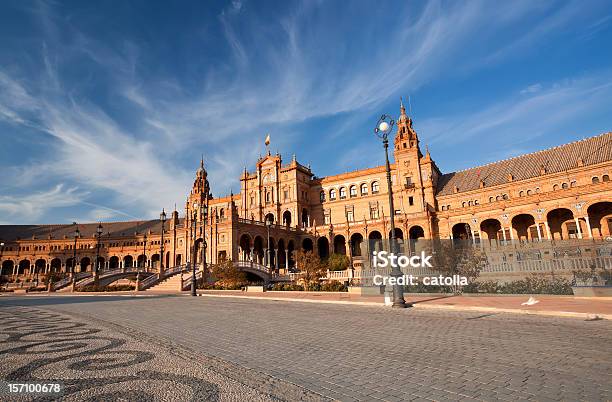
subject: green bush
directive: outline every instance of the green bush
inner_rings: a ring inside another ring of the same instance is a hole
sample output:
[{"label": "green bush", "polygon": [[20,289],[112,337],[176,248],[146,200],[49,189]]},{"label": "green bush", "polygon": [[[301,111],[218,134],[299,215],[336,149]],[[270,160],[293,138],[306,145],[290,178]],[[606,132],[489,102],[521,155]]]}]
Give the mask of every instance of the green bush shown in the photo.
[{"label": "green bush", "polygon": [[127,291],[131,291],[135,290],[135,285],[114,285],[106,286],[102,287],[93,285],[89,285],[84,287],[78,290],[84,292],[106,292]]},{"label": "green bush", "polygon": [[327,266],[330,271],[341,271],[347,269],[350,263],[349,257],[343,254],[334,253],[329,256],[326,262]]},{"label": "green bush", "polygon": [[275,283],[272,287],[273,292],[274,291],[304,291],[304,286],[296,284],[286,283]]},{"label": "green bush", "polygon": [[322,283],[320,291],[337,292],[347,292],[348,290],[347,286],[345,284],[338,281],[329,281],[331,282]]}]

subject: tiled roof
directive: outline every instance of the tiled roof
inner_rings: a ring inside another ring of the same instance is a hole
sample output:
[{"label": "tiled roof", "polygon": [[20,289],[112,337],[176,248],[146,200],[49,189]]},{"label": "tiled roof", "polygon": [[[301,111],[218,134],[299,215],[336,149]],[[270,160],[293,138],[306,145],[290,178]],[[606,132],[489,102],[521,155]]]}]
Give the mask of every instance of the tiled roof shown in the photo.
[{"label": "tiled roof", "polygon": [[[56,239],[73,238],[76,226],[78,226],[82,238],[88,238],[93,239],[99,223],[72,224],[26,225],[0,225],[0,240],[7,241],[39,239]],[[102,222],[103,230],[103,238],[107,236],[113,237],[132,236],[136,234],[148,233],[157,234],[161,234],[161,222],[158,220],[148,220],[144,221],[108,222]],[[168,230],[170,226],[167,220],[164,228]]]},{"label": "tiled roof", "polygon": [[578,162],[581,158],[584,166],[592,165],[612,160],[612,131],[600,135],[548,149],[512,158],[465,170],[442,175],[437,185],[437,195],[452,195],[456,186],[459,192],[464,192],[479,189],[481,179],[487,187],[509,183],[509,175],[513,175],[513,181],[524,180],[540,176],[542,166],[544,166],[547,174],[561,172],[578,167]]}]

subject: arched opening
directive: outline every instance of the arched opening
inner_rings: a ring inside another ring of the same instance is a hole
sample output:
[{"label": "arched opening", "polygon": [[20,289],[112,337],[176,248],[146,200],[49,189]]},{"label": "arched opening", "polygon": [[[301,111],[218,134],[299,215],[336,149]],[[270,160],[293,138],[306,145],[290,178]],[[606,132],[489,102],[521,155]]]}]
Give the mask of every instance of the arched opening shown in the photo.
[{"label": "arched opening", "polygon": [[587,212],[593,237],[601,237],[599,238],[607,237],[612,235],[612,202],[598,202],[588,207]]},{"label": "arched opening", "polygon": [[116,256],[112,256],[109,260],[109,269],[113,270],[114,269],[118,269],[119,267],[119,258]]},{"label": "arched opening", "polygon": [[243,261],[250,261],[251,259],[251,239],[249,235],[247,234],[242,234],[239,241],[240,252],[239,259]]},{"label": "arched opening", "polygon": [[346,240],[344,236],[342,235],[335,235],[334,238],[334,253],[341,254],[345,254],[346,256]]},{"label": "arched opening", "polygon": [[265,222],[270,222],[272,225],[275,221],[275,218],[273,213],[269,213],[265,215]]},{"label": "arched opening", "polygon": [[489,218],[481,222],[480,228],[482,233],[491,244],[491,241],[495,241],[499,240],[498,234],[501,230],[501,224],[498,220]]},{"label": "arched opening", "polygon": [[295,247],[293,240],[290,240],[288,243],[287,248],[288,252],[289,262],[288,261],[289,268],[294,268],[295,266],[295,257],[294,253]]},{"label": "arched opening", "polygon": [[418,240],[416,239],[421,238],[425,237],[424,230],[421,226],[415,225],[409,229],[409,238],[412,240]]},{"label": "arched opening", "polygon": [[567,239],[576,237],[577,228],[574,219],[572,211],[566,208],[559,208],[550,211],[547,215],[547,220],[552,238],[555,240]]},{"label": "arched opening", "polygon": [[70,258],[66,259],[65,265],[67,273],[68,272],[77,272],[75,261],[71,256]]},{"label": "arched opening", "polygon": [[[395,238],[399,240],[400,239],[404,240],[403,239],[403,231],[399,228],[395,228]],[[391,231],[389,231],[389,238],[391,238]]]},{"label": "arched opening", "polygon": [[291,226],[291,220],[292,222],[291,216],[291,212],[289,211],[285,211],[283,214],[282,218],[283,220],[283,225],[287,226],[287,227]]},{"label": "arched opening", "polygon": [[321,259],[325,259],[329,257],[329,240],[325,237],[320,237],[317,241],[317,247],[319,256]]},{"label": "arched opening", "polygon": [[19,261],[18,270],[18,274],[21,275],[26,275],[30,273],[30,261],[26,259]]},{"label": "arched opening", "polygon": [[533,216],[528,214],[520,214],[513,217],[511,222],[512,228],[516,234],[515,238],[521,241],[525,241],[534,240],[533,232],[529,230],[531,226],[536,232],[535,235],[535,240],[539,239],[538,238],[537,229],[535,225],[535,220]]},{"label": "arched opening", "polygon": [[456,223],[452,228],[452,236],[454,240],[468,240],[470,237],[471,229],[469,224],[465,223]]},{"label": "arched opening", "polygon": [[314,247],[313,248],[313,243],[312,239],[308,238],[304,238],[302,242],[302,250],[305,252],[313,251]]},{"label": "arched opening", "polygon": [[382,235],[379,231],[373,230],[375,231],[370,232],[368,236],[369,243],[369,247],[371,251],[382,251],[383,249],[383,244]]},{"label": "arched opening", "polygon": [[269,246],[266,250],[268,263],[268,267],[273,268],[275,268],[276,264],[275,253],[275,242],[274,238],[270,237],[270,242]]},{"label": "arched opening", "polygon": [[61,272],[62,263],[60,259],[59,258],[55,258],[51,260],[50,265],[50,271],[53,272]]},{"label": "arched opening", "polygon": [[362,244],[364,239],[362,234],[360,233],[355,233],[350,236],[351,255],[354,256],[362,256]]},{"label": "arched opening", "polygon": [[167,252],[166,253],[164,265],[165,268],[170,268],[170,253],[169,251]]},{"label": "arched opening", "polygon": [[182,256],[181,254],[177,254],[175,258],[175,266],[178,266],[182,265]]},{"label": "arched opening", "polygon": [[13,274],[14,266],[14,262],[11,260],[6,260],[2,262],[1,271],[1,275],[11,275]]},{"label": "arched opening", "polygon": [[129,255],[128,255],[123,258],[123,267],[128,268],[134,267],[133,266],[133,257]]},{"label": "arched opening", "polygon": [[79,272],[84,272],[91,271],[91,261],[89,257],[83,257],[80,261],[80,265]]},{"label": "arched opening", "polygon": [[253,261],[257,263],[262,264],[264,263],[264,244],[263,240],[261,236],[256,236],[254,240],[254,252]]},{"label": "arched opening", "polygon": [[158,254],[153,254],[151,257],[151,265],[152,269],[159,269],[160,263],[160,255]]},{"label": "arched opening", "polygon": [[46,261],[43,259],[37,259],[35,262],[35,273],[44,273],[45,271],[46,265]]},{"label": "arched opening", "polygon": [[310,221],[308,211],[306,208],[303,208],[302,211],[302,226],[305,227],[310,227]]},{"label": "arched opening", "polygon": [[278,254],[277,252],[278,260],[278,267],[283,270],[286,266],[286,262],[287,260],[285,242],[283,239],[279,239],[278,242]]},{"label": "arched opening", "polygon": [[141,269],[146,269],[147,267],[147,259],[145,255],[142,254],[138,256],[137,259],[136,264],[137,262],[137,267]]}]

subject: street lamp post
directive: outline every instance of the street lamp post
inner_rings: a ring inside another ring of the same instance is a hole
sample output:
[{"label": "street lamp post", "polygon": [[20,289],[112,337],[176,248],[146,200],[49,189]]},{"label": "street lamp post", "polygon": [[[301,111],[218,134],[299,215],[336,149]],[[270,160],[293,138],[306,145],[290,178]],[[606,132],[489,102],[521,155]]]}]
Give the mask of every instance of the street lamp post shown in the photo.
[{"label": "street lamp post", "polygon": [[71,273],[72,280],[71,289],[73,291],[75,290],[76,280],[75,273],[76,265],[77,241],[80,236],[80,232],[78,228],[79,227],[77,227],[74,233],[73,257]]},{"label": "street lamp post", "polygon": [[202,228],[201,227],[202,232],[202,282],[204,283],[206,279],[207,265],[206,254],[207,250],[206,233],[206,225],[208,217],[208,185],[207,187],[208,181],[206,181],[205,191],[205,195],[206,199],[204,203],[203,202],[201,206]]},{"label": "street lamp post", "polygon": [[161,233],[160,259],[160,266],[159,275],[160,281],[164,274],[164,261],[164,235],[165,223],[167,215],[166,214],[164,209],[162,209],[162,211],[160,215],[160,220],[162,224]]},{"label": "street lamp post", "polygon": [[99,264],[99,259],[100,241],[103,229],[103,228],[100,222],[96,230],[97,243],[96,246],[96,259],[94,267],[94,286],[98,286]]},{"label": "street lamp post", "polygon": [[192,270],[191,291],[191,296],[197,296],[196,287],[196,246],[195,242],[196,238],[196,231],[197,209],[198,203],[194,204],[194,209],[192,217],[192,251],[191,266]]},{"label": "street lamp post", "polygon": [[270,219],[266,218],[265,223],[267,230],[267,239],[266,260],[266,264],[270,270],[272,266],[271,263],[271,259],[270,238],[270,227],[272,223]]},{"label": "street lamp post", "polygon": [[[378,121],[374,131],[377,136],[382,140],[385,151],[385,162],[388,192],[388,197],[390,212],[390,226],[391,230],[390,243],[390,253],[396,253],[396,240],[394,216],[395,212],[393,198],[391,174],[388,152],[389,139],[388,138],[392,132],[395,121],[390,116],[383,114]],[[396,282],[393,286],[393,302],[392,307],[397,308],[403,308],[407,307],[403,294],[403,287]],[[393,265],[391,275],[399,279],[403,275],[397,263]]]}]

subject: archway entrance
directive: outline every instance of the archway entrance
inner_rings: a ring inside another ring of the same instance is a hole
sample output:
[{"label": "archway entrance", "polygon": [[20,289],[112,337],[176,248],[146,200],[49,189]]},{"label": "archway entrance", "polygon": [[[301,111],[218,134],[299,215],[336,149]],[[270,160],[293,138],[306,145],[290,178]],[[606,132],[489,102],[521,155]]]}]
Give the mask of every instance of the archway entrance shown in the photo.
[{"label": "archway entrance", "polygon": [[350,239],[351,251],[351,255],[354,256],[362,256],[362,247],[363,237],[364,236],[359,233],[356,233],[352,234]]},{"label": "archway entrance", "polygon": [[329,240],[325,237],[320,237],[317,241],[317,247],[319,256],[321,259],[325,259],[329,257]]},{"label": "archway entrance", "polygon": [[344,236],[342,235],[335,235],[334,238],[334,253],[338,254],[342,254],[346,255],[346,240]]}]

